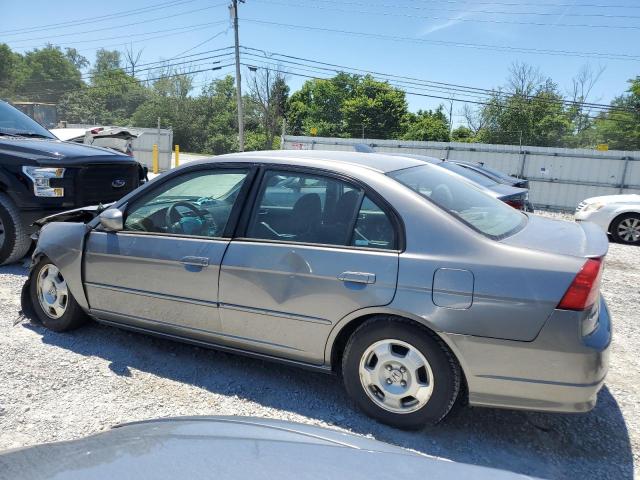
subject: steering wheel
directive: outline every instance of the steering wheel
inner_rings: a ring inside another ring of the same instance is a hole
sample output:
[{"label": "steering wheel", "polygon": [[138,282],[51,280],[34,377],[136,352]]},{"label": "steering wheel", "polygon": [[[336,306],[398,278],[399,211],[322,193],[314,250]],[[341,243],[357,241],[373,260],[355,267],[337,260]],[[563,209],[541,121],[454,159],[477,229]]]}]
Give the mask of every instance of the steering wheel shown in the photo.
[{"label": "steering wheel", "polygon": [[[199,207],[187,201],[179,201],[174,203],[169,207],[167,209],[165,216],[165,221],[168,228],[172,231],[174,230],[174,224],[179,223],[183,216],[176,207],[184,207],[191,211],[202,221],[201,225],[205,225],[207,223],[207,219]],[[214,230],[217,230],[217,226],[211,221],[209,222]],[[181,233],[188,233],[183,231]]]}]

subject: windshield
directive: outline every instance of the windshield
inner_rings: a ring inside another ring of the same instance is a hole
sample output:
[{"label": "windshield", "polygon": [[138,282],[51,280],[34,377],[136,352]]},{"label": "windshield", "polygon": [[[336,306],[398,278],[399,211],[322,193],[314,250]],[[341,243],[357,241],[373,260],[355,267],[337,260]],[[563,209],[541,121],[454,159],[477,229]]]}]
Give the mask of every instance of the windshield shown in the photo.
[{"label": "windshield", "polygon": [[55,139],[55,137],[47,130],[35,121],[17,109],[5,102],[0,101],[0,135],[34,136]]},{"label": "windshield", "polygon": [[511,235],[523,227],[527,218],[524,214],[489,195],[477,186],[461,177],[438,167],[440,166],[423,165],[395,171],[388,173],[388,175],[455,216],[478,231],[494,239],[499,239]]},{"label": "windshield", "polygon": [[468,179],[485,187],[495,186],[498,182],[497,182],[489,177],[471,169],[455,163],[445,161],[437,165],[454,172]]}]

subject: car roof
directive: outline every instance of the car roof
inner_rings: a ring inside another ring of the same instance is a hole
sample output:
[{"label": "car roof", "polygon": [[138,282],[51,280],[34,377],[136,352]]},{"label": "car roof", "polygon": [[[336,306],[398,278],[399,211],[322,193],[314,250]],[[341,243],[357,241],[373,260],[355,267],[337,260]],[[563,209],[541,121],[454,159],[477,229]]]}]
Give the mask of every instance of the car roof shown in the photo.
[{"label": "car roof", "polygon": [[400,156],[374,153],[362,153],[350,151],[306,150],[275,150],[267,151],[245,152],[218,156],[213,160],[219,161],[223,160],[291,164],[298,160],[305,166],[327,167],[327,163],[333,163],[345,165],[355,165],[367,168],[371,170],[383,173],[399,170],[416,166],[424,165],[424,161]]}]

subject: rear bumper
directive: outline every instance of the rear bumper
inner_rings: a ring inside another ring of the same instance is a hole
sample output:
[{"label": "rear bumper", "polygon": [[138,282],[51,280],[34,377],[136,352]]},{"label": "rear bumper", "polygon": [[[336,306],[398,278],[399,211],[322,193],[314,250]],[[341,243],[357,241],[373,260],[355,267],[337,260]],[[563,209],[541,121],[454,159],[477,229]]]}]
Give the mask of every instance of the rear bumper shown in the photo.
[{"label": "rear bumper", "polygon": [[591,410],[595,406],[598,392],[603,385],[608,368],[608,360],[611,337],[611,321],[605,301],[601,296],[598,315],[599,321],[596,330],[585,338],[581,336],[581,315],[576,312],[557,310],[550,317],[536,339],[530,342],[508,341],[469,336],[444,334],[444,338],[459,358],[467,379],[469,390],[469,401],[470,405],[557,412],[583,412]]}]

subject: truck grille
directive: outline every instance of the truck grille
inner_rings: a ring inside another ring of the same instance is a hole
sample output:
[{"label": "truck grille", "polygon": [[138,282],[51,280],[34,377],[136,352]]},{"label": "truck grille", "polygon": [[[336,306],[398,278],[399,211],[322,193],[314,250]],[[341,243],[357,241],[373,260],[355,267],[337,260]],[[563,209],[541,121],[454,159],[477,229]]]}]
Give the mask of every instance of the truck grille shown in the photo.
[{"label": "truck grille", "polygon": [[84,206],[93,204],[115,202],[139,186],[139,170],[137,164],[125,165],[92,165],[80,168],[76,176],[75,189],[78,206]]}]

